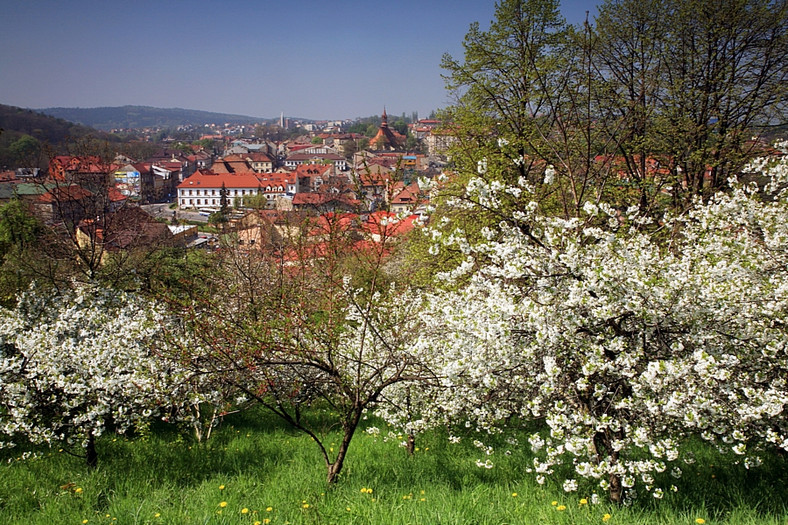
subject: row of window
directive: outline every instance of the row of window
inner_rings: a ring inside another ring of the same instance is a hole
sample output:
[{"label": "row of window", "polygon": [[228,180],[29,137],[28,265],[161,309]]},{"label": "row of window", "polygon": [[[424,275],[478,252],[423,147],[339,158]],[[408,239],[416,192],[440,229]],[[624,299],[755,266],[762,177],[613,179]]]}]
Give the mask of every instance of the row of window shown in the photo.
[{"label": "row of window", "polygon": [[[206,206],[210,205],[211,206],[220,205],[222,199],[217,199],[215,198],[211,199],[207,199],[180,198],[180,206],[187,207],[200,206],[204,205]],[[272,194],[266,194],[265,196],[267,200],[273,200],[276,196]],[[232,197],[228,202],[230,206],[234,205]]]},{"label": "row of window", "polygon": [[[180,190],[182,191],[181,195],[196,196],[216,196],[220,195],[220,190],[213,189],[209,190],[208,189],[202,190],[194,190],[190,189],[188,190]],[[233,196],[242,195],[250,195],[261,192],[258,190],[247,190],[243,189],[241,190],[236,189],[232,190],[228,190],[228,195],[235,195]],[[266,187],[265,191],[272,191],[285,192],[284,188],[280,186],[281,187]]]}]

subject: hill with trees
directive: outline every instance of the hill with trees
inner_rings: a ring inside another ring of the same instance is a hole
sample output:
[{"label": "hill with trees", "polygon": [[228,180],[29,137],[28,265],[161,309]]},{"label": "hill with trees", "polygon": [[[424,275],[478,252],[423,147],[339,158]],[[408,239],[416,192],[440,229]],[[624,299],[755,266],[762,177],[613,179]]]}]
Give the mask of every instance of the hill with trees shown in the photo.
[{"label": "hill with trees", "polygon": [[68,108],[58,107],[41,109],[43,113],[59,118],[93,127],[102,130],[147,128],[160,127],[166,128],[186,125],[223,124],[228,122],[256,124],[264,121],[265,119],[253,117],[178,108],[169,108],[165,109],[145,106],[134,106],[129,105],[120,107],[76,108]]},{"label": "hill with trees", "polygon": [[29,109],[5,105],[0,105],[0,169],[39,166],[45,147],[57,152],[65,149],[69,143],[90,137],[111,142],[119,141],[116,137],[84,125],[74,123]]}]

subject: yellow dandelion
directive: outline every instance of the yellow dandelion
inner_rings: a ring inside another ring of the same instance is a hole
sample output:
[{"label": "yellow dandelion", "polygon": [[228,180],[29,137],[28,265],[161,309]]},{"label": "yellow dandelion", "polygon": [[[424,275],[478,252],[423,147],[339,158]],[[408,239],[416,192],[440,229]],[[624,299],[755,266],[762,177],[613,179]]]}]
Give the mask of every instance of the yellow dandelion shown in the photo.
[{"label": "yellow dandelion", "polygon": [[696,523],[700,525],[705,524],[705,519],[701,518],[697,518],[695,521]]},{"label": "yellow dandelion", "polygon": [[610,520],[612,516],[608,513],[607,513],[603,515],[602,520],[604,522],[606,522]]},{"label": "yellow dandelion", "polygon": [[241,511],[242,514],[247,514],[249,513],[249,509],[247,508],[243,508]]},{"label": "yellow dandelion", "polygon": [[87,519],[83,519],[82,523],[83,525],[88,523],[88,520]]},{"label": "yellow dandelion", "polygon": [[265,518],[263,521],[264,524],[268,524],[272,521],[268,518]]},{"label": "yellow dandelion", "polygon": [[307,503],[305,503],[301,506],[305,509],[309,508],[311,506]]},{"label": "yellow dandelion", "polygon": [[79,494],[83,492],[83,489],[80,487],[78,487],[74,489],[74,493],[77,494]]},{"label": "yellow dandelion", "polygon": [[112,516],[110,514],[106,514],[105,516],[106,518],[110,518]]},{"label": "yellow dandelion", "polygon": [[262,525],[260,521],[256,521],[252,524],[255,525]]},{"label": "yellow dandelion", "polygon": [[268,506],[270,507],[268,507],[264,510],[266,510],[266,512],[271,512],[273,510],[272,507]]},{"label": "yellow dandelion", "polygon": [[225,501],[223,501],[219,503],[219,505],[221,508],[225,508],[227,506],[227,502]]},{"label": "yellow dandelion", "polygon": [[559,511],[563,511],[566,510],[566,506],[564,505],[560,505],[555,508]]},{"label": "yellow dandelion", "polygon": [[223,484],[219,486],[219,490],[223,490],[225,489],[225,485]]},{"label": "yellow dandelion", "polygon": [[512,495],[512,497],[516,497],[519,495],[515,492],[513,492]]},{"label": "yellow dandelion", "polygon": [[154,516],[154,518],[158,518],[162,515],[159,513],[155,513]]},{"label": "yellow dandelion", "polygon": [[557,501],[553,500],[551,503],[552,506],[556,506],[558,503]]},{"label": "yellow dandelion", "polygon": [[350,507],[346,507],[346,511],[349,512],[351,511],[351,508]]},{"label": "yellow dandelion", "polygon": [[586,505],[588,502],[586,498],[581,498],[579,502],[580,505]]}]

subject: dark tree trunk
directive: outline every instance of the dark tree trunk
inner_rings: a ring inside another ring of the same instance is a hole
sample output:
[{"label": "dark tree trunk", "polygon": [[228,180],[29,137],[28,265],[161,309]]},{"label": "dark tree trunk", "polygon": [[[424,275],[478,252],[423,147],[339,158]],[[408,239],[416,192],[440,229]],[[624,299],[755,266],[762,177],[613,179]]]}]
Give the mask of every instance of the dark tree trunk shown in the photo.
[{"label": "dark tree trunk", "polygon": [[95,438],[92,434],[89,435],[87,443],[85,447],[86,455],[86,463],[89,468],[93,469],[97,468],[98,462],[98,457],[96,447]]}]

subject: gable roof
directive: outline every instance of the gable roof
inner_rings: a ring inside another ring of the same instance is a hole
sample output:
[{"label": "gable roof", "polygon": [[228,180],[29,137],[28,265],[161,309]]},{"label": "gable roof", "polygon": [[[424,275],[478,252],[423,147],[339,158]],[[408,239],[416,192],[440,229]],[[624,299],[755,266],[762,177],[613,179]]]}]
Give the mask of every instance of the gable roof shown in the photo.
[{"label": "gable roof", "polygon": [[253,172],[235,173],[218,173],[208,170],[198,170],[178,185],[177,189],[219,189],[224,184],[226,188],[244,188],[256,189],[261,186],[264,186],[263,182],[259,176]]}]

